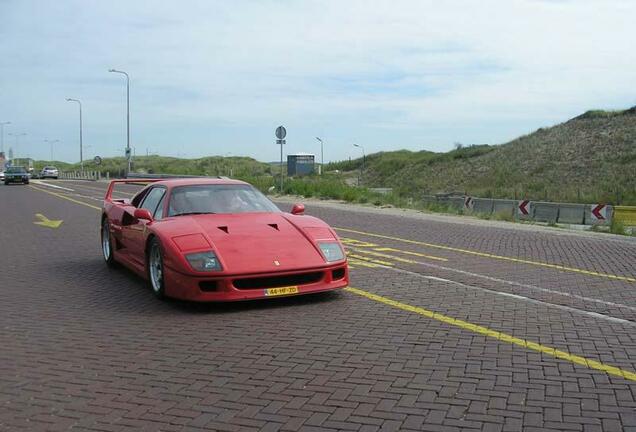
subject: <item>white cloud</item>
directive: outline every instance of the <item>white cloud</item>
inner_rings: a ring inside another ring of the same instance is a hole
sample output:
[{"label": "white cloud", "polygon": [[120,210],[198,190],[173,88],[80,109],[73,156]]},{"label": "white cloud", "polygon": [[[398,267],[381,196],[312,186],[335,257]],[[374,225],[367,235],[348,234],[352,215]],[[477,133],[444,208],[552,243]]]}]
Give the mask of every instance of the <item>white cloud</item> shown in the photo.
[{"label": "white cloud", "polygon": [[196,155],[227,152],[226,147],[265,160],[276,159],[272,130],[281,121],[290,129],[290,151],[314,150],[313,136],[323,134],[332,144],[327,159],[339,159],[355,153],[350,146],[353,139],[366,143],[367,151],[401,148],[447,150],[454,141],[499,143],[544,124],[552,124],[591,108],[619,108],[634,104],[633,85],[634,56],[631,45],[636,35],[632,21],[636,7],[633,2],[557,1],[395,1],[201,2],[0,2],[0,13],[7,25],[0,29],[0,119],[12,120],[13,128],[29,132],[31,153],[44,158],[47,153],[43,137],[62,138],[61,157],[75,159],[76,109],[63,101],[68,96],[81,98],[85,106],[85,141],[93,146],[89,152],[108,155],[124,145],[124,78],[105,72],[112,66],[131,73],[133,145],[164,153]]}]

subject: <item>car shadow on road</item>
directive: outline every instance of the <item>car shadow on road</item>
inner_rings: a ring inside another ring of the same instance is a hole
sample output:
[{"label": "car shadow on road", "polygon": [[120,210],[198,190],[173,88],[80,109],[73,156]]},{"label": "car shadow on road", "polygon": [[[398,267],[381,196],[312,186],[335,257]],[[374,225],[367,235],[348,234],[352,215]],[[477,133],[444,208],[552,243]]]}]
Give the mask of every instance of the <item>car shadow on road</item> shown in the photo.
[{"label": "car shadow on road", "polygon": [[326,292],[292,296],[275,298],[227,302],[194,302],[168,298],[163,301],[170,306],[179,311],[185,312],[206,314],[211,313],[216,314],[235,313],[253,310],[257,310],[287,308],[307,305],[326,304],[336,301],[341,298],[341,293],[337,291]]}]

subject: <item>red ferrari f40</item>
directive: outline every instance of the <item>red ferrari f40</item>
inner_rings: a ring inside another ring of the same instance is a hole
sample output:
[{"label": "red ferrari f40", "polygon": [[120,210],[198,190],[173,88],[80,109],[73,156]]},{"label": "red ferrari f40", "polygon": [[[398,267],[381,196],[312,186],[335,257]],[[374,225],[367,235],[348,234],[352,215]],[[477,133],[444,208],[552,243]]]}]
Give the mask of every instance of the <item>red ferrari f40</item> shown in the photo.
[{"label": "red ferrari f40", "polygon": [[[305,294],[339,289],[347,286],[349,277],[345,251],[335,231],[322,220],[304,214],[304,206],[296,203],[290,213],[281,212],[278,207],[251,185],[241,181],[226,179],[199,179],[142,180],[114,180],[110,184],[104,200],[101,222],[101,244],[104,259],[108,265],[122,264],[146,279],[155,295],[160,298],[164,296],[196,301],[233,301]],[[150,183],[130,200],[113,199],[112,194],[116,183]]]}]

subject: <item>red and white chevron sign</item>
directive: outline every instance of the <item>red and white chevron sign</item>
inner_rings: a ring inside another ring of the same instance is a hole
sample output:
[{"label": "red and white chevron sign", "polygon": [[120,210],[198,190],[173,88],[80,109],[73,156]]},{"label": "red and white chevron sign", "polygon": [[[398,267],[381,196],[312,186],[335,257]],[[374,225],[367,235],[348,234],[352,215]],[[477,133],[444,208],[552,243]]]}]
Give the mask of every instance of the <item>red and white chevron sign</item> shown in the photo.
[{"label": "red and white chevron sign", "polygon": [[591,211],[592,219],[598,221],[606,221],[607,219],[607,206],[603,204],[594,204],[592,205],[591,206]]},{"label": "red and white chevron sign", "polygon": [[528,215],[529,213],[529,207],[530,201],[528,200],[523,200],[518,202],[518,213],[521,215]]}]

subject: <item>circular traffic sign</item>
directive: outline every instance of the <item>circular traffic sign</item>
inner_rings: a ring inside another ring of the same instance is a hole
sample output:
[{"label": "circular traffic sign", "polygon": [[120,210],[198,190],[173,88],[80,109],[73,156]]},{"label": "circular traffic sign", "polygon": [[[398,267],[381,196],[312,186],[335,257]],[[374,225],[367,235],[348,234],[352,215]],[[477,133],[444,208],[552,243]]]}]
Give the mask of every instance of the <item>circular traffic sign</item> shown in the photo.
[{"label": "circular traffic sign", "polygon": [[100,165],[102,162],[102,158],[99,156],[95,156],[94,158],[94,162],[96,165]]},{"label": "circular traffic sign", "polygon": [[277,127],[275,132],[276,138],[278,138],[280,140],[284,139],[286,136],[286,130],[282,125],[278,127]]}]

